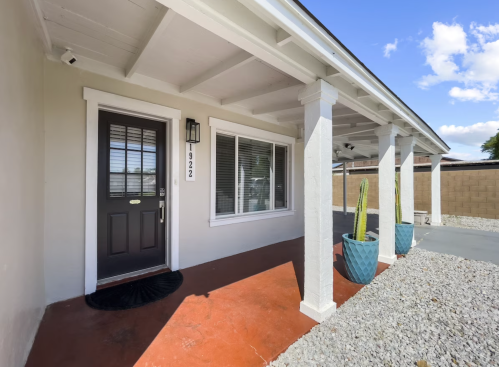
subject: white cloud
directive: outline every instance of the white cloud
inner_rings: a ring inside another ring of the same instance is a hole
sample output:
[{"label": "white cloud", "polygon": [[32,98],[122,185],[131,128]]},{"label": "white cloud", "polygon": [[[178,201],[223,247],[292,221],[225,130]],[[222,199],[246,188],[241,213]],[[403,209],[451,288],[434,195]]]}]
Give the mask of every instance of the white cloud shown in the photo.
[{"label": "white cloud", "polygon": [[394,43],[389,43],[384,46],[384,57],[389,58],[390,58],[391,54],[391,52],[393,52],[397,50],[398,39],[395,39]]},{"label": "white cloud", "polygon": [[430,66],[434,72],[434,74],[424,76],[419,83],[421,88],[427,88],[432,85],[437,84],[443,81],[451,81],[460,79],[459,68],[454,59],[455,55],[465,54],[467,51],[467,37],[461,25],[447,25],[436,21],[433,25],[433,38],[425,38],[422,42],[422,46],[426,55],[426,64]]},{"label": "white cloud", "polygon": [[479,25],[473,22],[470,26],[470,29],[472,33],[478,40],[481,44],[484,44],[487,39],[491,39],[495,35],[499,34],[499,24],[491,25],[487,26]]},{"label": "white cloud", "polygon": [[453,87],[448,94],[460,101],[498,101],[499,95],[490,91],[497,88],[499,81],[499,24],[485,26],[472,23],[468,35],[460,24],[444,24],[436,21],[433,25],[433,35],[424,39],[421,44],[426,58],[426,64],[432,68],[433,73],[422,77],[418,83],[421,88],[425,89],[442,82],[455,82],[464,84],[464,88]]},{"label": "white cloud", "polygon": [[458,87],[453,87],[449,92],[450,96],[460,101],[472,101],[476,102],[483,101],[494,101],[499,99],[499,93],[494,93],[489,90],[483,89],[482,90],[475,88],[462,89]]},{"label": "white cloud", "polygon": [[468,126],[444,125],[439,128],[439,134],[445,141],[456,143],[468,146],[479,147],[487,140],[498,132],[499,126],[499,121],[490,121],[483,123],[478,123]]}]

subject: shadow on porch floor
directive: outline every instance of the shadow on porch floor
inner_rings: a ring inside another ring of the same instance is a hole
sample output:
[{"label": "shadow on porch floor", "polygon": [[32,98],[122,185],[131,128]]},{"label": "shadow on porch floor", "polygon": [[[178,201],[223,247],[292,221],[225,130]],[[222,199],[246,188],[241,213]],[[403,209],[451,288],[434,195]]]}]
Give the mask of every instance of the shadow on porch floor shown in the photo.
[{"label": "shadow on porch floor", "polygon": [[[110,312],[94,310],[86,306],[83,297],[53,304],[47,308],[27,363],[27,367],[63,366],[67,367],[100,366],[114,367],[137,366],[264,366],[274,359],[296,340],[311,329],[316,323],[298,311],[303,287],[304,242],[302,237],[291,241],[287,241],[183,270],[184,282],[179,290],[165,299],[141,308],[124,311]],[[350,282],[345,278],[341,245],[334,245],[334,300],[340,306],[363,287]],[[378,264],[378,274],[389,266]]]}]

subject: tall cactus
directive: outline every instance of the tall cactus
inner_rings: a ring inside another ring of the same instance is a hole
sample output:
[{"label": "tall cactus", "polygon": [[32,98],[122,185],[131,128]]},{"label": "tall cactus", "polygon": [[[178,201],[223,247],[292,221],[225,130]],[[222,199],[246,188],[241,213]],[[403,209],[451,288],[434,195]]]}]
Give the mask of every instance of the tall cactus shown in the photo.
[{"label": "tall cactus", "polygon": [[355,213],[354,230],[353,235],[353,239],[357,241],[365,241],[366,228],[367,220],[367,198],[369,185],[368,181],[365,177],[360,184],[360,192],[356,209]]},{"label": "tall cactus", "polygon": [[396,215],[396,223],[398,224],[402,224],[402,220],[401,201],[400,195],[399,178],[399,174],[397,171],[395,178],[395,187],[396,209],[395,207]]}]

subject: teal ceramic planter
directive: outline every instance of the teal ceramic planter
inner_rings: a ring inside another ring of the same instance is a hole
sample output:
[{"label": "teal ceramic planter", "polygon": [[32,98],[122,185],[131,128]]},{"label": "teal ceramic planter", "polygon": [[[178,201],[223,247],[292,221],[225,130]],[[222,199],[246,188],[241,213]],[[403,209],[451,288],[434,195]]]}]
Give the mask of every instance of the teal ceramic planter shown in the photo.
[{"label": "teal ceramic planter", "polygon": [[395,252],[400,255],[404,255],[408,253],[412,245],[413,236],[414,228],[414,224],[404,222],[401,224],[395,224]]},{"label": "teal ceramic planter", "polygon": [[379,239],[366,235],[366,236],[370,241],[363,242],[354,240],[352,234],[343,234],[343,254],[345,261],[345,266],[348,277],[352,282],[360,284],[369,284],[374,279],[378,264],[379,246]]}]

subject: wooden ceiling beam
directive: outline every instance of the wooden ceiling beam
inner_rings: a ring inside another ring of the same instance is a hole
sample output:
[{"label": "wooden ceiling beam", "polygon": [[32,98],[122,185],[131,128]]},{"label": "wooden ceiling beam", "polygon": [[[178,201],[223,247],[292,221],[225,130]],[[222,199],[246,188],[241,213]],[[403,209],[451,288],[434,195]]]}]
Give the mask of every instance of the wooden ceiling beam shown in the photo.
[{"label": "wooden ceiling beam", "polygon": [[292,36],[283,29],[281,28],[279,28],[276,33],[276,39],[277,45],[281,47],[287,44],[292,41]]},{"label": "wooden ceiling beam", "polygon": [[302,83],[296,80],[286,80],[281,82],[269,85],[259,89],[246,92],[230,97],[226,98],[222,100],[222,105],[226,105],[235,103],[239,102],[253,98],[264,96],[271,93],[284,90],[302,84]]},{"label": "wooden ceiling beam", "polygon": [[303,107],[299,101],[295,101],[297,102],[283,103],[285,104],[272,105],[267,107],[259,108],[255,109],[252,111],[253,115],[267,114],[270,113],[277,112],[294,109],[303,108]]},{"label": "wooden ceiling beam", "polygon": [[345,136],[372,131],[376,128],[380,126],[380,125],[376,123],[372,123],[347,129],[343,128],[335,129],[333,129],[333,136]]},{"label": "wooden ceiling beam", "polygon": [[244,51],[242,51],[234,56],[218,64],[212,68],[208,70],[202,74],[195,77],[180,87],[180,92],[184,93],[192,89],[201,84],[220,76],[243,66],[257,59],[256,57]]},{"label": "wooden ceiling beam", "polygon": [[158,12],[157,16],[154,21],[151,25],[146,36],[144,38],[141,46],[138,53],[133,56],[130,61],[125,70],[125,76],[128,78],[132,77],[135,72],[147,53],[153,48],[164,32],[170,24],[173,19],[175,15],[174,11],[163,6]]}]

